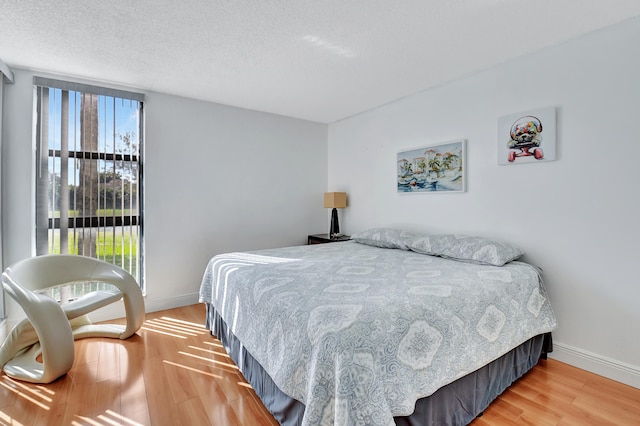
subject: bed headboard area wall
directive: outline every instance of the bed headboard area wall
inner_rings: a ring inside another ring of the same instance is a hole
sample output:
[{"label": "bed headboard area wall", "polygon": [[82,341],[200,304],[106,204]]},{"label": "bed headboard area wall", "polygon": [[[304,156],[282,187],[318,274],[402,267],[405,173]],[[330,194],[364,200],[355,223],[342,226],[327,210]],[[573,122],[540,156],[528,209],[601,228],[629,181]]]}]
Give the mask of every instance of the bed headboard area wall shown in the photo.
[{"label": "bed headboard area wall", "polygon": [[[560,326],[554,334],[555,350],[552,357],[640,388],[640,339],[631,335],[630,324],[640,324],[640,280],[637,274],[640,203],[638,195],[640,144],[632,126],[640,121],[640,20],[634,19],[621,24],[454,81],[329,125],[329,187],[347,191],[351,200],[341,219],[341,229],[348,234],[378,226],[393,226],[408,230],[488,236],[518,245],[525,250],[525,260],[541,267]],[[466,193],[397,193],[397,154],[402,150],[466,139]],[[498,165],[498,152],[508,140],[498,133],[498,119],[509,114],[554,106],[557,120],[557,152],[555,161],[540,160],[533,163]]]}]

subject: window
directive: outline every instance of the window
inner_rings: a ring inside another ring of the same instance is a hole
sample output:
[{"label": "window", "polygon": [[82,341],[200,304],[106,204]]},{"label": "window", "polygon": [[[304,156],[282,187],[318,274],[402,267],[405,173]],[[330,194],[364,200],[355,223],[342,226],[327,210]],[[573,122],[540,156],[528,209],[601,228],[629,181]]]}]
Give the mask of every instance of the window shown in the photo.
[{"label": "window", "polygon": [[[36,129],[36,254],[76,254],[100,259],[119,266],[130,273],[143,285],[142,206],[142,138],[143,96],[139,94],[43,78],[35,77],[37,122]],[[88,283],[52,295],[64,303],[96,289],[96,284]]]}]

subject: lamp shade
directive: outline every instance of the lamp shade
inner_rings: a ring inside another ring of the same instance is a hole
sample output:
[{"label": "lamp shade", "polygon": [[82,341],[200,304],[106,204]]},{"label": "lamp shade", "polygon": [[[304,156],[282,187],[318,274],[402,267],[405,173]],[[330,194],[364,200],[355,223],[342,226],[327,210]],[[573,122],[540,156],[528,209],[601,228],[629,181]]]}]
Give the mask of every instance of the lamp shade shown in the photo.
[{"label": "lamp shade", "polygon": [[345,208],[347,205],[347,194],[344,192],[324,192],[324,208]]}]

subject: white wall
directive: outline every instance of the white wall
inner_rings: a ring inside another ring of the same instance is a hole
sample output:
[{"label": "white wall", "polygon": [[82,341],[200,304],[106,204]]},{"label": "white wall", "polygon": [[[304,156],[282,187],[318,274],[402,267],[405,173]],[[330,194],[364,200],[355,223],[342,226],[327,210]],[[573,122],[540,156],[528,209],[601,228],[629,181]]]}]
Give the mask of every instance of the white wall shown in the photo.
[{"label": "white wall", "polygon": [[327,125],[153,93],[146,97],[145,229],[148,286],[150,294],[155,283],[162,283],[153,290],[155,297],[165,298],[197,291],[207,262],[212,255],[228,251],[249,250],[281,246],[306,244],[307,234],[320,232],[327,227],[326,212],[322,205],[322,194],[326,190],[327,174]]},{"label": "white wall", "polygon": [[[322,194],[327,188],[327,125],[155,93],[147,93],[145,104],[146,124],[144,174],[145,181],[146,305],[148,312],[197,302],[197,293],[208,258],[221,252],[303,244],[308,234],[320,232],[327,227],[326,211],[322,206]],[[15,70],[15,84],[5,86],[2,170],[4,264],[8,265],[33,254],[34,194],[33,186],[34,172],[32,127],[33,101],[32,71]],[[12,317],[15,307],[8,313]]]},{"label": "white wall", "polygon": [[[390,226],[441,233],[465,233],[493,237],[519,245],[527,252],[525,259],[541,267],[560,326],[554,334],[556,358],[627,383],[640,388],[640,277],[638,267],[640,232],[640,166],[640,141],[636,127],[640,120],[640,20],[635,19],[622,24],[439,87],[330,125],[329,130],[329,187],[349,193],[349,207],[345,209],[341,225],[347,234],[373,226]],[[395,185],[396,153],[401,150],[460,138],[467,139],[468,169],[467,192],[462,194],[397,194]],[[557,107],[558,160],[554,162],[497,166],[497,145],[506,143],[505,137],[497,137],[497,118],[504,115],[550,106]]]},{"label": "white wall", "polygon": [[[0,171],[1,173],[2,145],[2,125],[3,93],[4,84],[8,82],[13,82],[13,73],[0,58]],[[0,324],[5,315],[4,291],[0,291]],[[0,270],[4,270],[2,259],[2,216],[0,213]],[[0,191],[0,211],[1,213],[2,199],[2,194]],[[0,188],[2,180],[0,174]]]}]

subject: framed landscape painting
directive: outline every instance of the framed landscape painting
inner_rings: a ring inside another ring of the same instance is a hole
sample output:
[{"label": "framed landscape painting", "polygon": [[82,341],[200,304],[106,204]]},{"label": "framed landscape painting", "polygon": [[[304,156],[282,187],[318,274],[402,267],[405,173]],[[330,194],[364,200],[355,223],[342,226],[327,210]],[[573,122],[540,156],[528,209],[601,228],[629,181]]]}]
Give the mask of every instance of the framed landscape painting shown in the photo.
[{"label": "framed landscape painting", "polygon": [[397,154],[397,193],[458,192],[465,192],[465,186],[466,140],[461,140],[449,142],[402,151]]}]

